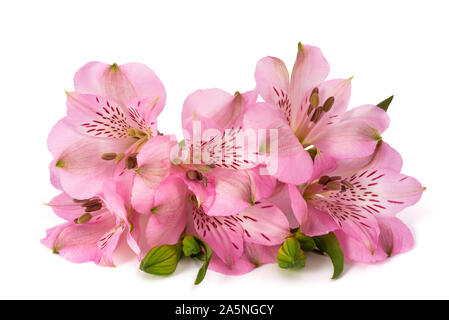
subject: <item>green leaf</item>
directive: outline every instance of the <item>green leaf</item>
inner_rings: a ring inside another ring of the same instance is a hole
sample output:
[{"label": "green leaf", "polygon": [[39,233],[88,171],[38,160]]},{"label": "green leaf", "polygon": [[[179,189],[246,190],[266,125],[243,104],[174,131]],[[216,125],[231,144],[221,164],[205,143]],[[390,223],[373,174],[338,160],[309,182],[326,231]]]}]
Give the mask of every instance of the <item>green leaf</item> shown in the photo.
[{"label": "green leaf", "polygon": [[334,269],[334,273],[333,274],[332,279],[336,279],[342,272],[344,268],[344,256],[342,251],[338,239],[332,232],[325,235],[314,237],[314,240],[319,250],[326,253],[332,261]]},{"label": "green leaf", "polygon": [[183,237],[182,244],[182,249],[185,256],[194,256],[201,253],[202,249],[200,245],[194,236],[190,235]]},{"label": "green leaf", "polygon": [[155,247],[150,250],[142,261],[140,265],[140,269],[145,272],[156,275],[168,275],[173,273],[176,269],[178,263],[182,256],[182,248],[181,243],[171,245],[163,245]]},{"label": "green leaf", "polygon": [[305,267],[306,258],[304,252],[301,248],[300,242],[294,237],[289,237],[291,238],[286,239],[280,248],[278,252],[277,257],[278,264],[280,268],[289,269],[299,269]]},{"label": "green leaf", "polygon": [[387,111],[389,106],[393,99],[394,95],[393,95],[388,98],[377,104],[377,106],[384,110],[385,112]]},{"label": "green leaf", "polygon": [[197,285],[202,282],[205,277],[212,255],[212,250],[206,243],[203,239],[197,236],[185,236],[187,237],[191,237],[195,239],[197,243],[201,246],[202,250],[195,257],[200,260],[204,261],[203,265],[202,266],[199,270],[197,274],[197,276],[195,280],[195,285]]}]

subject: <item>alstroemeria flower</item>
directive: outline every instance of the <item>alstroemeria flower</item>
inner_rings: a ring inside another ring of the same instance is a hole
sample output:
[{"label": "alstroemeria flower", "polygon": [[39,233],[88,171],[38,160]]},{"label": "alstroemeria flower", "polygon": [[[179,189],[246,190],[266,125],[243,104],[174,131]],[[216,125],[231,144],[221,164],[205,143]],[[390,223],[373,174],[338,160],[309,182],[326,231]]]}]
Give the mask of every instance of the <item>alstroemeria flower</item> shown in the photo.
[{"label": "alstroemeria flower", "polygon": [[289,224],[282,211],[267,200],[261,200],[237,214],[230,215],[214,216],[208,216],[180,178],[172,177],[163,182],[164,186],[158,189],[155,196],[155,203],[145,231],[146,237],[145,247],[149,248],[163,244],[173,244],[178,242],[184,231],[188,234],[195,234],[201,237],[212,249],[214,253],[210,268],[223,273],[238,274],[248,272],[259,265],[276,261],[276,249],[290,234]]},{"label": "alstroemeria flower", "polygon": [[54,182],[57,178],[56,186],[60,185],[71,197],[88,198],[100,192],[104,181],[111,178],[118,163],[123,163],[128,169],[132,169],[136,162],[136,155],[145,143],[157,134],[156,118],[162,110],[165,102],[165,90],[162,84],[153,71],[143,65],[135,63],[126,64],[121,66],[104,64],[99,62],[90,62],[83,67],[74,75],[75,91],[67,94],[67,116],[58,122],[52,130],[48,139],[48,147],[55,159],[50,167]]},{"label": "alstroemeria flower", "polygon": [[[336,79],[323,82],[329,73],[329,66],[320,49],[316,47],[299,44],[298,52],[291,76],[281,59],[270,57],[263,58],[257,63],[255,75],[257,91],[266,102],[281,112],[275,112],[261,103],[260,107],[252,108],[249,113],[245,115],[245,126],[253,127],[278,128],[282,131],[279,135],[279,163],[280,171],[276,176],[282,181],[287,183],[300,184],[306,181],[310,176],[312,164],[308,154],[303,149],[312,146],[319,148],[323,152],[335,158],[350,158],[367,156],[372,153],[381,134],[388,127],[389,119],[385,112],[373,105],[365,105],[346,112],[350,96],[351,79]],[[302,170],[302,174],[291,175],[290,169],[299,166]]]},{"label": "alstroemeria flower", "polygon": [[184,103],[182,116],[185,138],[184,145],[180,150],[179,162],[173,172],[186,183],[208,215],[216,216],[236,214],[258,201],[271,195],[276,183],[275,179],[269,176],[261,176],[256,168],[257,163],[251,163],[241,155],[238,154],[241,148],[236,141],[247,105],[254,102],[256,97],[255,92],[238,93],[232,95],[219,89],[209,89],[205,90],[198,90],[187,97]]},{"label": "alstroemeria flower", "polygon": [[73,199],[67,193],[62,193],[53,199],[49,204],[58,216],[69,221],[47,230],[47,238],[40,240],[43,244],[71,262],[79,263],[92,261],[98,265],[107,266],[114,266],[113,254],[122,236],[126,236],[126,240],[130,248],[136,255],[140,255],[140,250],[132,233],[133,226],[132,221],[133,217],[126,210],[123,199],[116,193],[115,184],[111,182],[106,182],[103,193],[88,199]]},{"label": "alstroemeria flower", "polygon": [[405,251],[411,248],[413,240],[409,231],[395,216],[401,210],[416,203],[420,198],[424,189],[418,181],[412,177],[401,174],[402,159],[396,151],[384,142],[379,142],[374,154],[369,157],[338,162],[318,152],[315,158],[315,170],[313,178],[309,183],[299,186],[289,185],[293,211],[301,227],[302,232],[311,236],[323,234],[333,231],[340,240],[346,256],[352,260],[365,261],[375,261],[384,259],[389,255]]}]

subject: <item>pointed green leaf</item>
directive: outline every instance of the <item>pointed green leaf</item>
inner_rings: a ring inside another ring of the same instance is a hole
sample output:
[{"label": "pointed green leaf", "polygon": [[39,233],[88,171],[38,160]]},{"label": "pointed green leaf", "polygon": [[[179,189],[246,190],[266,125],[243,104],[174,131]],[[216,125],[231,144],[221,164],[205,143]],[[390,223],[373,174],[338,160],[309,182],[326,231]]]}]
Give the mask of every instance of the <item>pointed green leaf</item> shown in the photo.
[{"label": "pointed green leaf", "polygon": [[296,238],[292,237],[287,239],[286,239],[280,248],[278,252],[277,258],[278,264],[280,268],[289,269],[299,269],[305,267],[306,258],[304,252],[301,248],[300,243]]},{"label": "pointed green leaf", "polygon": [[197,276],[195,280],[195,285],[197,285],[202,282],[205,277],[212,255],[212,250],[203,239],[197,236],[190,236],[195,239],[202,249],[195,257],[200,260],[204,261],[203,265],[202,266],[199,270],[197,274]]},{"label": "pointed green leaf", "polygon": [[182,256],[182,247],[180,243],[172,245],[163,245],[152,248],[145,257],[142,261],[140,265],[140,269],[144,272],[156,275],[168,275],[172,273],[176,270],[177,265]]},{"label": "pointed green leaf", "polygon": [[338,240],[336,236],[331,232],[331,233],[321,236],[314,237],[314,240],[319,250],[326,253],[331,259],[333,264],[334,270],[333,274],[332,279],[336,279],[342,272],[344,267],[344,256],[342,251]]},{"label": "pointed green leaf", "polygon": [[394,95],[393,95],[388,98],[377,104],[377,106],[384,110],[385,111],[387,111],[389,106],[393,99]]}]

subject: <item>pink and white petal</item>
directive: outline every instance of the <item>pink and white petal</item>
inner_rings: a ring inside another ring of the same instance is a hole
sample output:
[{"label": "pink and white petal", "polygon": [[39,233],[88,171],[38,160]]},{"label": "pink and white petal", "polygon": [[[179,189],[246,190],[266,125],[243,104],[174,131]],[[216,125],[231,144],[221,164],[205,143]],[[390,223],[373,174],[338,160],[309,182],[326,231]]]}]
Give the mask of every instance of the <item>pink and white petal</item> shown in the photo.
[{"label": "pink and white petal", "polygon": [[95,257],[95,263],[101,266],[105,266],[114,267],[113,254],[116,249],[120,239],[126,227],[124,223],[121,223],[110,230],[103,235],[101,237],[97,243],[98,250]]},{"label": "pink and white petal", "polygon": [[355,172],[361,171],[362,168],[368,169],[369,168],[377,168],[388,169],[393,171],[400,172],[403,164],[402,158],[398,152],[388,144],[384,141],[380,140],[377,144],[373,154],[366,157],[361,158],[349,159],[339,159],[337,168],[331,173],[335,176],[351,176]]},{"label": "pink and white petal", "polygon": [[291,204],[292,210],[297,221],[298,221],[299,225],[301,225],[305,224],[308,219],[308,211],[307,204],[297,186],[292,184],[288,184],[288,190],[291,201]]},{"label": "pink and white petal", "polygon": [[298,111],[304,99],[307,92],[315,87],[320,83],[325,80],[330,71],[330,67],[327,61],[318,47],[300,44],[298,46],[298,50],[296,60],[292,71],[289,91],[291,95],[292,108],[291,123],[292,128],[296,128],[299,124],[301,113]]},{"label": "pink and white petal", "polygon": [[277,255],[280,245],[268,246],[251,243],[246,242],[244,250],[244,256],[256,267],[266,264],[270,264],[277,263]]},{"label": "pink and white petal", "polygon": [[243,242],[242,229],[237,219],[233,218],[232,216],[218,217],[214,217],[206,215],[201,207],[194,206],[192,213],[192,220],[196,233],[211,247],[213,251],[225,264],[229,268],[233,268],[242,255],[243,251]]},{"label": "pink and white petal", "polygon": [[111,213],[119,219],[128,223],[128,213],[125,206],[125,202],[121,195],[117,191],[118,184],[114,180],[110,179],[104,183],[103,190],[103,195],[104,203]]},{"label": "pink and white petal", "polygon": [[414,244],[414,240],[412,234],[406,225],[399,219],[394,217],[392,218],[379,217],[377,218],[380,229],[379,242],[379,247],[389,256],[405,252],[411,250]]},{"label": "pink and white petal", "polygon": [[307,219],[300,225],[301,229],[301,232],[309,236],[314,236],[323,235],[334,231],[339,229],[340,227],[335,221],[329,214],[316,209],[312,206],[308,206],[307,211]]},{"label": "pink and white petal", "polygon": [[246,242],[269,246],[273,246],[282,243],[290,234],[289,222],[281,210],[266,200],[263,200],[246,209],[242,212],[234,217],[240,224],[243,230],[243,237]]},{"label": "pink and white petal", "polygon": [[68,221],[72,221],[80,216],[85,213],[85,208],[80,205],[80,203],[75,202],[74,199],[65,193],[62,193],[52,199],[49,204],[52,208],[56,215]]},{"label": "pink and white petal", "polygon": [[376,106],[366,105],[351,110],[344,114],[340,121],[329,126],[327,130],[323,130],[321,134],[317,136],[313,142],[315,146],[322,150],[326,153],[336,158],[352,158],[363,157],[371,155],[374,151],[378,142],[381,138],[381,133],[388,127],[389,121],[387,113],[383,110]]},{"label": "pink and white petal", "polygon": [[52,160],[49,166],[50,180],[50,181],[53,187],[54,187],[58,190],[63,191],[61,183],[60,184],[59,169],[55,166],[56,164],[56,160]]},{"label": "pink and white petal", "polygon": [[152,213],[147,224],[145,232],[145,237],[149,248],[165,244],[174,244],[178,242],[182,233],[186,227],[188,212],[187,193],[187,189],[183,181],[177,178],[168,178],[160,185],[155,194],[154,206],[151,210]]},{"label": "pink and white petal", "polygon": [[257,103],[249,108],[244,117],[244,125],[245,129],[250,129],[257,130],[259,135],[261,130],[265,130],[266,136],[265,141],[259,141],[258,153],[264,155],[264,161],[267,165],[268,173],[279,179],[281,181],[298,185],[307,181],[310,177],[313,164],[311,157],[304,149],[283,117],[280,111],[265,103]]},{"label": "pink and white petal", "polygon": [[271,56],[260,59],[257,63],[255,72],[256,90],[266,102],[274,105],[278,105],[279,98],[288,93],[289,83],[289,73],[283,61],[277,58]]},{"label": "pink and white petal", "polygon": [[422,193],[425,189],[415,178],[398,173],[398,172],[387,169],[367,168],[369,169],[363,169],[349,177],[344,179],[353,185],[353,188],[344,193],[337,192],[333,193],[336,199],[342,202],[352,205],[357,205],[366,212],[378,216],[392,216],[409,206],[414,205],[421,197]]},{"label": "pink and white petal", "polygon": [[249,175],[246,171],[228,169],[218,168],[214,168],[212,173],[214,177],[215,185],[215,199],[207,211],[207,215],[214,216],[225,216],[234,215],[239,213],[246,208],[254,204],[256,195],[252,192],[255,188]]}]

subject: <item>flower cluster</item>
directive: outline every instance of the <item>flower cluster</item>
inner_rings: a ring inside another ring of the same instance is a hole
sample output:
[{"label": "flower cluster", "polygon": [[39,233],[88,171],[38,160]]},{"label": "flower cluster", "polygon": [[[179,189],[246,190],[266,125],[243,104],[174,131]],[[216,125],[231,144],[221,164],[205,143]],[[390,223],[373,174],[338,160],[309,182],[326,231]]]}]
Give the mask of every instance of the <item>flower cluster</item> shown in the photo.
[{"label": "flower cluster", "polygon": [[163,275],[174,272],[181,257],[190,257],[202,262],[195,283],[201,282],[208,268],[226,274],[244,274],[263,264],[276,263],[282,268],[300,269],[306,265],[306,254],[323,254],[330,257],[334,266],[334,279],[343,271],[344,259],[372,263],[408,250],[414,245],[411,232],[396,216],[402,209],[417,203],[424,189],[416,179],[401,173],[402,158],[382,137],[389,124],[388,109],[392,96],[377,105],[365,105],[347,110],[352,79],[327,79],[329,66],[320,49],[312,46],[299,44],[295,63],[290,75],[282,60],[272,57],[264,57],[256,65],[254,90],[232,94],[219,89],[197,90],[186,98],[182,112],[183,140],[179,142],[175,136],[159,133],[156,119],[164,108],[166,97],[164,86],[154,72],[144,65],[133,63],[122,65],[91,62],[82,67],[74,77],[74,92],[67,92],[67,114],[50,131],[48,147],[53,157],[50,167],[51,183],[62,192],[49,203],[55,213],[67,222],[49,229],[42,243],[71,262],[93,262],[102,266],[114,266],[113,255],[120,242],[124,241],[140,262],[141,271]]}]

